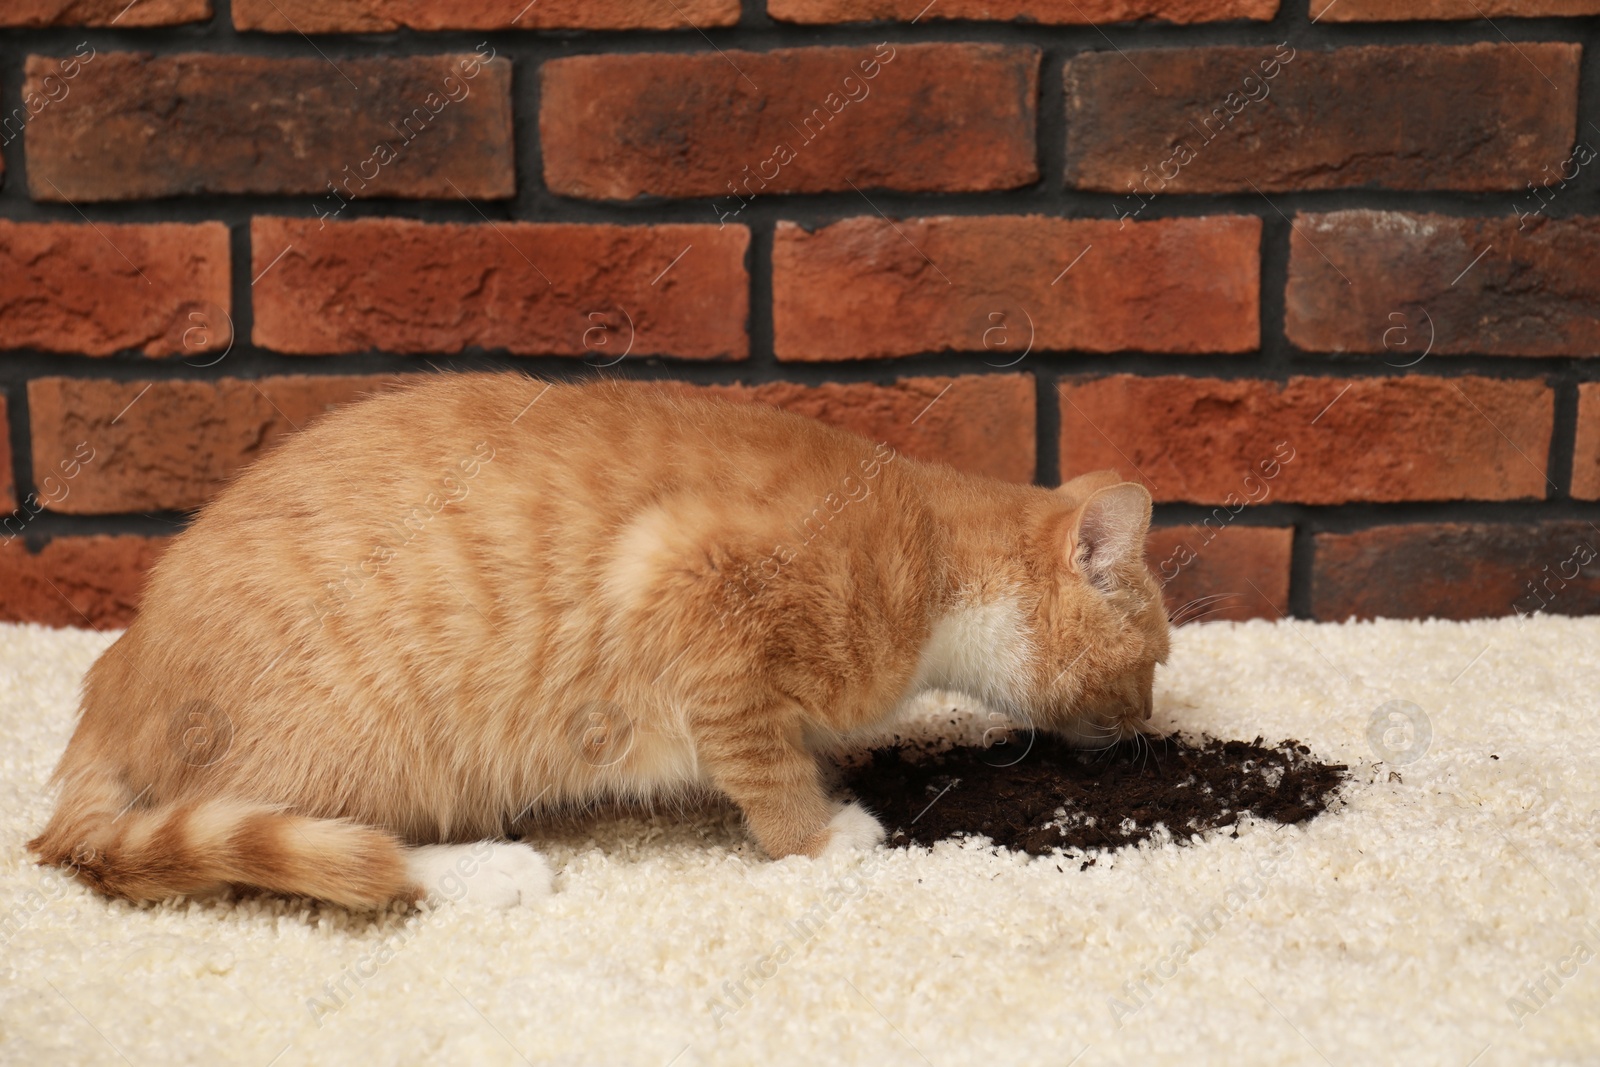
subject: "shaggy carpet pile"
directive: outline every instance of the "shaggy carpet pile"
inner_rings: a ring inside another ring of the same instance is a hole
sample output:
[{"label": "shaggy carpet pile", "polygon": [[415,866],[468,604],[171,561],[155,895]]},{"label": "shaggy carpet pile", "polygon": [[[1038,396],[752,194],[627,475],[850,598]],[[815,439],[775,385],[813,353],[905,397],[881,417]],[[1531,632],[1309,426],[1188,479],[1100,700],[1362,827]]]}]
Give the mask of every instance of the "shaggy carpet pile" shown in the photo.
[{"label": "shaggy carpet pile", "polygon": [[[1189,846],[1157,839],[1090,865],[1000,852],[971,838],[922,850],[878,850],[836,867],[802,859],[768,862],[746,840],[733,809],[711,802],[686,812],[610,812],[535,830],[530,838],[557,866],[556,893],[538,907],[491,912],[457,906],[363,917],[298,901],[242,896],[146,907],[109,902],[27,859],[22,844],[47,818],[46,778],[69,736],[80,678],[112,634],[0,626],[0,1063],[178,1064],[668,1064],[1091,1065],[1124,1064],[1600,1064],[1600,618],[1458,623],[1207,623],[1183,628],[1157,683],[1156,727],[1225,737],[1303,740],[1320,759],[1350,765],[1352,777],[1331,811],[1299,827],[1253,823]],[[924,704],[925,729],[978,730],[985,720],[956,698]]]}]

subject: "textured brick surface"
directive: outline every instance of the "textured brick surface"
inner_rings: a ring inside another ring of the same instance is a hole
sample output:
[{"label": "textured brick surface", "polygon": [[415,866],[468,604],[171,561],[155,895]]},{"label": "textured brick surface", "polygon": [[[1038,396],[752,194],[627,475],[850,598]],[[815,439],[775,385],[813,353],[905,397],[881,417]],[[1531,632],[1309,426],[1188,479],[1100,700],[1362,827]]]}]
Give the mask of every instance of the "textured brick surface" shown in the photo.
[{"label": "textured brick surface", "polygon": [[1325,620],[1383,617],[1410,618],[1435,617],[1458,619],[1542,612],[1569,615],[1600,612],[1600,531],[1584,521],[1555,521],[1533,524],[1412,524],[1380,527],[1349,534],[1317,534],[1312,596],[1314,617]]},{"label": "textured brick surface", "polygon": [[[147,54],[102,52],[72,83],[72,93],[31,120],[27,135],[29,191],[36,200],[114,200],[210,193],[301,194],[321,196],[319,216],[339,211],[344,200],[357,196],[509,198],[514,192],[509,60],[499,57],[485,64],[474,54],[337,60],[194,54],[153,57]],[[30,88],[53,68],[57,60],[29,55],[25,69]]]},{"label": "textured brick surface", "polygon": [[1232,525],[1230,521],[1215,520],[1187,526],[1153,527],[1147,540],[1147,559],[1153,574],[1163,583],[1163,594],[1169,613],[1182,609],[1196,620],[1242,620],[1254,618],[1276,619],[1288,613],[1293,528]]},{"label": "textured brick surface", "polygon": [[1575,134],[1580,47],[1576,44],[1527,42],[1444,46],[1355,47],[1319,52],[1274,46],[1091,52],[1071,58],[1065,66],[1067,121],[1067,184],[1124,195],[1127,213],[1139,205],[1133,194],[1280,191],[1374,186],[1405,189],[1518,190],[1543,166],[1566,158]]},{"label": "textured brick surface", "polygon": [[114,26],[119,29],[178,24],[209,19],[212,14],[211,0],[145,0],[132,4],[125,0],[7,0],[0,8],[0,27],[93,26]]},{"label": "textured brick surface", "polygon": [[1586,382],[1579,385],[1579,403],[1570,494],[1579,499],[1600,500],[1600,382]]},{"label": "textured brick surface", "polygon": [[1493,500],[1543,498],[1553,415],[1553,393],[1542,381],[1411,376],[1361,379],[1291,378],[1286,385],[1267,381],[1119,376],[1061,382],[1061,472],[1063,479],[1104,467],[1132,468],[1143,477],[1157,501],[1185,501],[1232,506],[1264,499],[1313,504],[1416,500]]},{"label": "textured brick surface", "polygon": [[1036,181],[1035,118],[1040,51],[1036,48],[970,44],[883,45],[879,46],[674,54],[589,55],[552,60],[542,66],[540,124],[545,181],[552,191],[568,196],[625,200],[644,195],[718,198],[712,206],[724,221],[756,195],[880,188],[910,191],[974,191],[1012,188]]},{"label": "textured brick surface", "polygon": [[530,4],[500,0],[232,0],[233,22],[238,29],[293,33],[376,32],[405,28],[423,30],[480,29],[589,29],[612,30],[646,29],[665,30],[729,26],[737,22],[740,9],[739,0],[543,0]]},{"label": "textured brick surface", "polygon": [[1145,20],[1174,23],[1195,23],[1239,19],[1269,20],[1278,12],[1279,0],[1078,0],[1069,4],[1053,0],[944,0],[931,6],[924,0],[768,0],[767,11],[773,19],[801,23],[835,23],[874,20],[888,20],[925,22],[937,20],[1003,20],[1042,24],[1078,25]]},{"label": "textured brick surface", "polygon": [[101,356],[132,349],[149,356],[185,356],[202,363],[225,349],[230,329],[230,269],[228,229],[221,223],[179,224],[21,223],[0,219],[0,348],[29,348]]},{"label": "textured brick surface", "polygon": [[1310,0],[1309,13],[1319,22],[1471,19],[1513,17],[1576,16],[1600,14],[1600,0]]},{"label": "textured brick surface", "polygon": [[[85,39],[78,44],[72,55],[42,61],[14,100],[7,94],[0,95],[0,145],[10,145],[21,141],[28,125],[46,110],[63,102],[72,94],[75,82],[85,67],[98,57],[98,51]],[[4,175],[4,162],[0,159],[0,176]],[[15,151],[21,152],[25,145],[19,143]]]},{"label": "textured brick surface", "polygon": [[31,476],[33,488],[3,522],[0,536],[12,537],[39,532],[29,527],[45,511],[61,512],[68,509],[67,500],[85,484],[84,473],[105,454],[86,439],[80,439],[75,442],[55,441],[49,445],[51,452],[34,455]]},{"label": "textured brick surface", "polygon": [[258,380],[123,382],[85,379],[41,378],[28,383],[35,482],[41,481],[58,457],[72,456],[80,442],[88,442],[96,454],[73,481],[72,491],[54,510],[72,514],[136,512],[160,509],[194,509],[208,500],[242,467],[260,456],[280,434],[300,428],[317,415],[372,392],[392,387],[405,379],[389,377],[285,376]]},{"label": "textured brick surface", "polygon": [[1260,221],[1254,217],[1202,217],[1136,223],[1032,216],[947,217],[894,222],[866,215],[810,232],[793,223],[778,223],[773,249],[775,349],[780,360],[814,360],[872,358],[946,350],[984,352],[991,365],[1009,366],[1030,350],[1244,352],[1259,344],[1258,308]]},{"label": "textured brick surface", "polygon": [[1551,219],[1481,218],[1359,210],[1298,216],[1292,236],[1284,327],[1293,345],[1309,351],[1383,353],[1390,364],[1404,365],[1431,352],[1537,356],[1600,355],[1600,217]]},{"label": "textured brick surface", "polygon": [[123,628],[132,620],[138,605],[143,579],[166,545],[167,538],[94,536],[55,537],[37,554],[29,553],[20,538],[0,543],[0,622],[33,622],[56,627]]},{"label": "textured brick surface", "polygon": [[744,262],[749,236],[743,226],[687,225],[637,226],[514,223],[478,224],[428,224],[399,219],[372,219],[323,225],[316,220],[257,217],[251,226],[255,309],[254,342],[285,353],[330,353],[380,349],[397,352],[455,352],[470,346],[506,350],[516,354],[585,356],[605,365],[627,354],[742,359],[747,355],[748,282]]},{"label": "textured brick surface", "polygon": [[1033,376],[1021,374],[990,374],[961,376],[905,378],[888,385],[865,383],[827,383],[816,387],[784,382],[706,387],[706,391],[729,398],[761,401],[885,442],[911,458],[944,463],[962,471],[1017,482],[1032,482],[1036,471],[1036,394]]}]

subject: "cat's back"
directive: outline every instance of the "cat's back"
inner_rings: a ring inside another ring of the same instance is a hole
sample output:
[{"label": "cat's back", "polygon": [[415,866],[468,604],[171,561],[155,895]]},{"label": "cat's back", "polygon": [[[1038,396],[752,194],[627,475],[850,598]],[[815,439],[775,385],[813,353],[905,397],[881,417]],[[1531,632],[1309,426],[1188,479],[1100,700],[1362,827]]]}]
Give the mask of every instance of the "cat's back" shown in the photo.
[{"label": "cat's back", "polygon": [[[710,538],[725,546],[771,544],[806,536],[836,517],[826,506],[851,500],[853,494],[904,492],[883,460],[888,447],[764,405],[693,395],[679,385],[610,381],[558,385],[513,374],[434,375],[335,411],[287,440],[236,479],[172,546],[151,577],[147,604],[220,598],[234,604],[291,600],[319,618],[382,605],[411,589],[433,588],[472,565],[478,581],[569,582],[580,592],[631,545],[701,556]],[[834,524],[834,540],[859,517]]]},{"label": "cat's back", "polygon": [[859,467],[858,458],[873,453],[874,442],[768,406],[694,394],[680,384],[601,380],[578,384],[551,383],[514,374],[446,374],[383,392],[338,410],[295,434],[246,471],[200,514],[196,529],[254,522],[315,522],[366,512],[391,513],[412,503],[405,492],[444,490],[428,507],[443,501],[476,512],[496,501],[459,483],[479,480],[519,500],[535,494],[550,506],[566,502],[601,511],[695,491],[721,496],[755,494],[761,502],[818,489],[828,492]]}]

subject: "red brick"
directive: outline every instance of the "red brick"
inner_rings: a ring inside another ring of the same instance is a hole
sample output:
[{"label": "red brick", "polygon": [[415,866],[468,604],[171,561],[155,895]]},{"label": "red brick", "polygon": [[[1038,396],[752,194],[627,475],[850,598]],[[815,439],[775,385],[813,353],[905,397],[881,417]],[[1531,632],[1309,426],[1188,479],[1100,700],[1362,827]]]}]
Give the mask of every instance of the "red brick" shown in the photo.
[{"label": "red brick", "polygon": [[1072,57],[1065,65],[1068,186],[1118,193],[1117,214],[1126,216],[1154,193],[1265,192],[1369,186],[1404,189],[1517,190],[1544,165],[1566,159],[1575,135],[1580,45],[1565,43],[1352,47],[1319,52],[1274,46],[1091,52]]},{"label": "red brick", "polygon": [[1285,327],[1292,344],[1307,351],[1385,353],[1387,363],[1407,366],[1426,352],[1540,356],[1600,356],[1600,217],[1518,220],[1514,217],[1479,218],[1357,210],[1298,216],[1291,239]]},{"label": "red brick", "polygon": [[882,20],[929,22],[934,20],[1013,21],[1049,25],[1088,25],[1146,20],[1173,23],[1195,23],[1239,19],[1269,20],[1278,12],[1279,0],[1079,0],[1067,5],[1051,0],[944,0],[931,6],[924,0],[768,0],[768,14],[775,19],[789,22],[819,24]]},{"label": "red brick", "polygon": [[53,538],[37,555],[29,552],[20,538],[0,543],[0,621],[38,623],[55,627],[122,628],[128,625],[137,610],[144,577],[159,557],[168,539],[132,536],[74,536]]},{"label": "red brick", "polygon": [[1287,615],[1293,528],[1245,526],[1210,521],[1201,524],[1152,528],[1147,541],[1147,558],[1152,572],[1163,585],[1163,594],[1169,613],[1185,609],[1184,615],[1197,621],[1244,620],[1254,618],[1275,619]]},{"label": "red brick", "polygon": [[716,198],[708,209],[725,222],[755,195],[882,188],[909,191],[979,191],[1012,188],[1036,182],[1035,120],[1040,52],[1037,48],[971,44],[886,45],[796,49],[767,52],[590,55],[550,60],[542,66],[540,128],[546,185],[563,196],[625,200],[643,195]]},{"label": "red brick", "polygon": [[1204,352],[1246,352],[1259,345],[1259,218],[1231,216],[1169,219],[1139,223],[1030,216],[928,218],[898,222],[865,215],[809,232],[795,223],[778,223],[773,249],[775,350],[780,360],[825,360],[890,357],[945,350],[985,352],[991,364],[1006,366],[1033,350]]},{"label": "red brick", "polygon": [[72,514],[140,512],[155,509],[193,509],[205,503],[241,468],[262,455],[280,434],[303,427],[311,418],[366,394],[394,387],[405,379],[389,377],[330,377],[287,376],[252,380],[126,382],[42,377],[28,383],[35,482],[52,473],[59,458],[74,456],[83,443],[94,453],[71,482],[71,493],[50,509]]},{"label": "red brick", "polygon": [[962,472],[1031,484],[1036,472],[1036,395],[1034,377],[1022,374],[984,374],[953,377],[904,378],[888,385],[865,383],[826,383],[815,387],[780,381],[754,385],[691,387],[731,399],[760,401],[887,443],[910,458],[946,464]]},{"label": "red brick", "polygon": [[1600,500],[1600,382],[1586,382],[1579,385],[1579,401],[1571,485],[1571,495],[1577,499]]},{"label": "red brick", "polygon": [[211,0],[143,0],[130,4],[128,0],[8,0],[0,10],[0,26],[36,28],[54,26],[115,26],[120,29],[172,25],[211,19],[212,13]]},{"label": "red brick", "polygon": [[456,352],[472,345],[524,355],[590,356],[607,364],[622,353],[708,359],[744,359],[747,355],[748,281],[744,262],[750,234],[743,226],[687,225],[631,226],[521,223],[429,224],[393,218],[322,224],[316,220],[257,217],[252,222],[255,344],[281,351],[305,354],[381,349],[396,352]]},{"label": "red brick", "polygon": [[1332,621],[1374,617],[1467,619],[1542,612],[1572,616],[1600,612],[1600,529],[1585,521],[1556,521],[1532,524],[1411,524],[1380,527],[1349,534],[1317,534],[1311,605],[1315,618]]},{"label": "red brick", "polygon": [[[65,100],[73,91],[74,83],[86,65],[93,62],[99,53],[85,41],[79,44],[71,57],[43,61],[37,77],[24,86],[14,106],[5,111],[6,100],[0,98],[0,145],[7,145],[22,138],[27,125],[47,109]],[[4,174],[4,162],[0,159],[0,175]]]},{"label": "red brick", "polygon": [[0,276],[5,279],[7,298],[0,302],[0,348],[28,348],[102,356],[133,349],[149,356],[183,355],[204,361],[231,332],[229,233],[225,224],[214,222],[196,224],[24,223],[0,220]]},{"label": "red brick", "polygon": [[1309,9],[1314,21],[1336,22],[1469,19],[1514,17],[1577,16],[1600,14],[1600,0],[1310,0]]},{"label": "red brick", "polygon": [[1140,474],[1157,500],[1223,504],[1223,511],[1269,500],[1311,504],[1375,501],[1542,499],[1553,418],[1553,392],[1542,380],[1415,376],[1349,379],[1296,377],[1286,382],[1119,375],[1061,382],[1061,470],[1062,478],[1113,466]]},{"label": "red brick", "polygon": [[[68,95],[33,118],[27,136],[29,190],[35,200],[118,200],[211,193],[315,194],[317,214],[337,213],[346,198],[378,196],[421,198],[505,198],[515,193],[510,94],[510,60],[499,57],[483,65],[471,54],[337,60],[198,54],[163,56],[123,52],[102,54],[82,68]],[[56,60],[29,55],[26,87],[38,88]],[[477,72],[466,80],[461,64]]]},{"label": "red brick", "polygon": [[47,455],[39,454],[34,455],[32,478],[35,487],[0,524],[0,536],[9,538],[28,533],[30,524],[45,510],[63,511],[67,500],[75,490],[85,484],[79,480],[84,471],[100,454],[84,439],[67,447],[65,442],[54,442],[51,447],[56,450]]},{"label": "red brick", "polygon": [[400,0],[232,0],[233,21],[236,29],[288,33],[382,32],[405,28],[428,31],[513,29],[684,30],[735,25],[740,15],[740,0],[543,0],[526,6],[519,0],[429,0],[425,4]]}]

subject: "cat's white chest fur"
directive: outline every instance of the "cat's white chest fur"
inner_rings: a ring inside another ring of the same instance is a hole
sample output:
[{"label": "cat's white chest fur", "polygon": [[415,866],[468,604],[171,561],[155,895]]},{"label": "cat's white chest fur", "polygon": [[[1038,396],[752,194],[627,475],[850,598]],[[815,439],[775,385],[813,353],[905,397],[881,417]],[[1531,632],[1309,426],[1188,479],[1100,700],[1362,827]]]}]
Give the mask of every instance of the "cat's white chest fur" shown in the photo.
[{"label": "cat's white chest fur", "polygon": [[1020,603],[1016,597],[1002,596],[986,600],[964,599],[935,622],[920,655],[917,668],[904,700],[931,689],[953,690],[966,693],[1001,709],[1019,705],[1032,645]]}]

